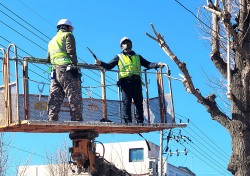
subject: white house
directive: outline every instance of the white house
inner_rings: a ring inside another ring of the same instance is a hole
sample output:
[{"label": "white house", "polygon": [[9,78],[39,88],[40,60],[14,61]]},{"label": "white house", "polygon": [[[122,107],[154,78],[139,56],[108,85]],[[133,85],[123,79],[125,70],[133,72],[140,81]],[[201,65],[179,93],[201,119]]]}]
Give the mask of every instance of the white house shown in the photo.
[{"label": "white house", "polygon": [[[96,152],[98,153],[111,163],[115,165],[117,168],[126,170],[128,173],[142,175],[148,175],[157,176],[160,170],[159,165],[160,167],[159,160],[159,155],[160,147],[153,143],[148,141],[148,145],[144,140],[138,141],[120,142],[114,143],[96,144]],[[188,168],[182,167],[176,167],[166,162],[166,158],[163,158],[163,166],[162,171],[163,175],[172,176],[195,176],[195,174],[191,172]]]}]

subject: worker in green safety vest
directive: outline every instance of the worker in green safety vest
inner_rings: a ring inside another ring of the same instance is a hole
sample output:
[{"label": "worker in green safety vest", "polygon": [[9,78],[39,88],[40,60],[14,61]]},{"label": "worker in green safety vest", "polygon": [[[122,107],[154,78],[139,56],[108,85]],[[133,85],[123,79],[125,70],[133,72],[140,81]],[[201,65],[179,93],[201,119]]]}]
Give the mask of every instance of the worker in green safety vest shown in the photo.
[{"label": "worker in green safety vest", "polygon": [[132,49],[132,42],[128,37],[123,37],[120,41],[120,45],[122,52],[116,55],[114,59],[107,63],[97,59],[95,62],[96,65],[99,65],[108,70],[111,69],[118,65],[119,73],[118,72],[119,77],[118,86],[120,86],[122,92],[123,110],[123,116],[125,123],[132,123],[131,108],[132,98],[136,107],[136,117],[137,123],[144,123],[143,108],[143,99],[142,90],[141,69],[141,65],[148,69],[153,68],[163,67],[165,65],[162,63],[154,63],[150,62],[145,59],[140,55],[136,54]]},{"label": "worker in green safety vest", "polygon": [[74,29],[70,20],[66,19],[60,19],[57,25],[57,33],[48,44],[48,53],[47,57],[48,61],[52,64],[51,79],[50,92],[48,104],[48,121],[58,121],[58,115],[62,104],[65,97],[67,97],[69,103],[71,120],[74,121],[82,121],[82,103],[78,102],[82,102],[81,85],[80,79],[81,75],[80,71],[77,67],[77,63],[78,63],[77,59],[76,50],[75,39],[72,33]]}]

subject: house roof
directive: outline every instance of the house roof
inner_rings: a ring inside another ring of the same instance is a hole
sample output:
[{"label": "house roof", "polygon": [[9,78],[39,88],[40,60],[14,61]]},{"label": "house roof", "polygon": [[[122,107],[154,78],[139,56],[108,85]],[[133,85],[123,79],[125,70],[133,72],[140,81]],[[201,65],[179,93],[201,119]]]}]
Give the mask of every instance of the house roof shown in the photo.
[{"label": "house roof", "polygon": [[184,171],[194,176],[195,176],[197,175],[193,173],[189,168],[181,166],[178,166],[179,169]]}]

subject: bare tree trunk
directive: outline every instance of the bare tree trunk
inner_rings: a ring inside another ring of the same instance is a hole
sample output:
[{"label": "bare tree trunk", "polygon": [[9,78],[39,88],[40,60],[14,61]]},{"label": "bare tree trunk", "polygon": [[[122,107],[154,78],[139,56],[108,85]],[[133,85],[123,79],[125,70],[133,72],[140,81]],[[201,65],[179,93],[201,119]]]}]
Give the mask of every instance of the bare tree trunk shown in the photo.
[{"label": "bare tree trunk", "polygon": [[228,170],[232,172],[235,176],[249,176],[250,174],[250,140],[249,135],[250,137],[250,133],[249,126],[250,128],[249,119],[250,115],[249,110],[249,108],[246,102],[247,102],[247,97],[249,101],[250,96],[246,97],[245,98],[246,94],[242,90],[242,83],[240,77],[235,76],[233,79],[232,85],[234,85],[232,90],[233,92],[233,98],[234,100],[232,104],[232,118],[233,120],[231,121],[229,130],[232,140],[232,153],[229,164],[228,165]]},{"label": "bare tree trunk", "polygon": [[249,162],[249,155],[250,143],[249,138],[250,132],[243,127],[244,125],[242,122],[234,120],[231,124],[232,128],[231,128],[230,132],[232,139],[232,153],[229,164],[228,165],[228,170],[233,174],[236,176],[248,176],[250,175]]}]

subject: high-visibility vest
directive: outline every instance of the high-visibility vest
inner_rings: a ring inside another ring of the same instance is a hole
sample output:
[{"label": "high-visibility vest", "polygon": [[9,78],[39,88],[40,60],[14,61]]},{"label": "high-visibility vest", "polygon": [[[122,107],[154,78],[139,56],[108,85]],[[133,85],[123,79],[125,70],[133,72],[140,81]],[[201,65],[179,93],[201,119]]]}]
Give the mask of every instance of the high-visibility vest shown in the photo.
[{"label": "high-visibility vest", "polygon": [[129,56],[122,54],[118,54],[119,59],[118,63],[119,71],[119,79],[122,78],[128,77],[134,75],[142,76],[141,75],[141,68],[140,59],[138,55],[132,55],[130,60]]},{"label": "high-visibility vest", "polygon": [[[66,51],[66,36],[71,32],[64,32],[60,30],[59,30],[55,36],[52,39],[49,43],[48,46],[48,50],[50,54],[50,61],[52,65],[64,65],[70,64],[72,63]],[[52,66],[54,67],[56,66]]]}]

